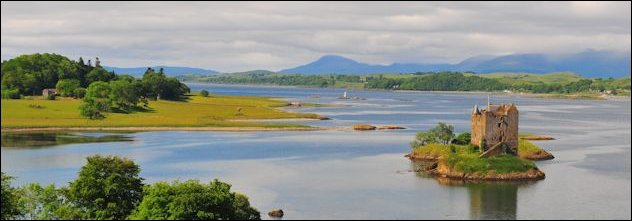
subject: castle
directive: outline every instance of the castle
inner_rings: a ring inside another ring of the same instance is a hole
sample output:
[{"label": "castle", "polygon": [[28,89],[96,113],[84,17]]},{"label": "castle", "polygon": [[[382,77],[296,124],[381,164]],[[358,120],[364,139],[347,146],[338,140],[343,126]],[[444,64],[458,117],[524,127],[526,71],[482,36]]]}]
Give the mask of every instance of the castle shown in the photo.
[{"label": "castle", "polygon": [[517,107],[513,104],[490,105],[489,101],[486,109],[480,109],[477,105],[473,108],[472,115],[471,144],[475,145],[480,147],[482,152],[481,157],[485,157],[505,153],[515,155],[517,154],[518,142],[518,121],[519,115]]}]

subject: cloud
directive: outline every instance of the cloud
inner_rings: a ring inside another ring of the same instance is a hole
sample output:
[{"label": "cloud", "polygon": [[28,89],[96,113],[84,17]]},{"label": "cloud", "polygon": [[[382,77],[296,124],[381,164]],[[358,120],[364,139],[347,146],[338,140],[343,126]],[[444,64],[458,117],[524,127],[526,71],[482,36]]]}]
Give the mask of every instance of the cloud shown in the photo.
[{"label": "cloud", "polygon": [[629,52],[631,39],[630,2],[477,2],[473,3],[417,2],[282,2],[95,2],[2,2],[1,23],[2,58],[6,59],[23,53],[50,52],[63,54],[73,58],[99,56],[106,65],[123,66],[173,65],[199,67],[228,71],[242,71],[254,69],[277,70],[305,63],[327,54],[337,54],[350,57],[364,62],[386,64],[397,62],[412,63],[457,62],[468,57],[484,54],[533,53],[565,53],[582,51],[588,48]]}]

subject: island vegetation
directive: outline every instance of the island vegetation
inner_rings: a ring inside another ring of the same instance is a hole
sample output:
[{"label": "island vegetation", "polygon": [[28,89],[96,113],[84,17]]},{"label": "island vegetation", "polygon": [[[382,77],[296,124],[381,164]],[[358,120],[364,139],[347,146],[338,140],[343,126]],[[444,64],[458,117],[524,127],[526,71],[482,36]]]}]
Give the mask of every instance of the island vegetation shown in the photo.
[{"label": "island vegetation", "polygon": [[55,54],[33,54],[19,56],[10,60],[2,62],[2,129],[29,128],[67,128],[71,127],[92,128],[135,127],[141,131],[149,127],[195,127],[276,128],[307,128],[301,125],[238,121],[234,120],[307,118],[320,119],[324,118],[314,114],[292,113],[278,109],[290,104],[269,98],[253,97],[212,95],[206,90],[192,95],[188,87],[175,78],[166,76],[163,69],[157,70],[148,68],[142,78],[137,78],[127,75],[118,75],[103,68],[97,57],[93,66],[91,59],[86,64],[82,58],[77,61],[73,61],[63,56]]},{"label": "island vegetation", "polygon": [[256,220],[260,219],[260,212],[251,206],[248,197],[242,194],[231,191],[231,185],[217,180],[206,183],[202,183],[196,180],[176,181],[172,183],[160,182],[149,184],[144,183],[144,179],[139,176],[140,167],[131,160],[114,156],[105,156],[95,155],[87,158],[87,162],[80,170],[77,178],[66,186],[58,187],[52,184],[45,186],[35,183],[20,187],[11,186],[11,177],[2,172],[2,220],[17,219],[60,220],[75,220],[79,219],[100,220],[121,220],[125,219],[140,220],[150,219],[155,220]]},{"label": "island vegetation", "polygon": [[179,80],[198,82],[229,84],[259,84],[293,86],[349,88],[358,89],[414,90],[419,91],[472,91],[526,93],[566,95],[589,97],[597,97],[603,95],[613,95],[630,96],[630,78],[609,79],[595,78],[584,78],[576,74],[568,72],[542,74],[512,73],[477,74],[470,72],[419,72],[415,73],[355,75],[335,74],[309,75],[283,74],[262,70],[248,72],[213,75],[189,75],[179,76]]},{"label": "island vegetation", "polygon": [[543,160],[543,158],[537,158],[539,153],[548,153],[539,147],[525,140],[520,140],[518,148],[518,157],[507,154],[488,157],[480,157],[482,150],[476,145],[470,144],[470,132],[464,132],[455,136],[453,126],[440,122],[437,126],[426,131],[419,132],[411,143],[411,153],[406,156],[412,160],[418,160],[436,162],[432,167],[428,168],[426,172],[432,174],[452,178],[479,180],[509,180],[532,179],[542,179],[544,175],[535,165],[531,160]]}]

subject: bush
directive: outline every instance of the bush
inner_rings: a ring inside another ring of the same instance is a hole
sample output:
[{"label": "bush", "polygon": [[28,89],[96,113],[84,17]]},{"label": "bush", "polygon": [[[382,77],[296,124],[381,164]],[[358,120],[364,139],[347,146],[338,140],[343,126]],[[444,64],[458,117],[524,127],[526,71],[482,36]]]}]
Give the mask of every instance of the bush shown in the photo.
[{"label": "bush", "polygon": [[20,98],[20,94],[18,89],[2,89],[1,91],[2,99],[18,99]]},{"label": "bush", "polygon": [[87,158],[87,164],[82,167],[79,173],[79,177],[69,185],[68,196],[74,206],[82,212],[82,219],[125,219],[133,210],[140,201],[142,197],[143,179],[139,176],[140,168],[132,161],[128,159],[112,156],[103,156],[95,155]]},{"label": "bush", "polygon": [[439,122],[437,126],[427,131],[418,132],[414,140],[410,144],[411,148],[415,148],[421,146],[433,143],[449,144],[454,137],[454,127],[445,123]]},{"label": "bush", "polygon": [[247,197],[236,193],[230,192],[231,185],[215,180],[208,184],[202,184],[194,180],[190,180],[185,182],[175,182],[171,184],[160,182],[145,187],[144,191],[145,195],[139,206],[129,218],[136,220],[234,220],[249,220],[260,219],[260,213],[254,208],[250,206]]},{"label": "bush", "polygon": [[200,93],[201,96],[206,97],[210,94],[209,93],[207,90],[202,90]]},{"label": "bush", "polygon": [[45,98],[48,100],[56,100],[56,95],[53,93],[49,93],[47,97]]},{"label": "bush", "polygon": [[76,88],[73,92],[73,93],[76,98],[80,98],[80,99],[85,97],[86,91],[86,90],[87,89],[79,87],[81,88]]}]

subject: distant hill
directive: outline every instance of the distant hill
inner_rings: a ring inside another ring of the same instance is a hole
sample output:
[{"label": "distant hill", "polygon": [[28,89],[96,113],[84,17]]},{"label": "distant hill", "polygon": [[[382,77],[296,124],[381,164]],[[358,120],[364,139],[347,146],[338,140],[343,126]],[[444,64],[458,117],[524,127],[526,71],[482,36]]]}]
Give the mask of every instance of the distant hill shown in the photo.
[{"label": "distant hill", "polygon": [[345,57],[333,55],[326,55],[313,62],[292,68],[281,70],[280,73],[293,74],[328,74],[332,73],[343,74],[404,73],[436,71],[472,71],[478,73],[511,72],[547,73],[556,72],[572,72],[580,74],[585,77],[612,77],[616,78],[630,76],[630,53],[624,53],[607,51],[587,50],[580,53],[564,55],[526,54],[515,54],[497,57],[493,56],[480,56],[469,58],[457,64],[402,64],[396,63],[389,65],[376,65],[361,63]]},{"label": "distant hill", "polygon": [[291,74],[334,74],[332,73],[341,74],[363,74],[386,73],[410,73],[420,71],[440,71],[445,68],[449,67],[449,65],[442,65],[404,64],[396,63],[389,65],[374,65],[363,63],[361,63],[345,57],[334,55],[326,55],[311,63],[292,68],[279,71],[280,73]]},{"label": "distant hill", "polygon": [[[207,75],[220,73],[218,71],[198,68],[185,67],[163,66],[154,66],[153,69],[158,70],[161,68],[164,68],[165,74],[169,76],[176,76],[190,74],[200,74]],[[134,67],[130,68],[112,67],[105,66],[104,68],[109,71],[113,71],[117,74],[126,74],[138,77],[140,77],[144,74],[148,67]]]}]

